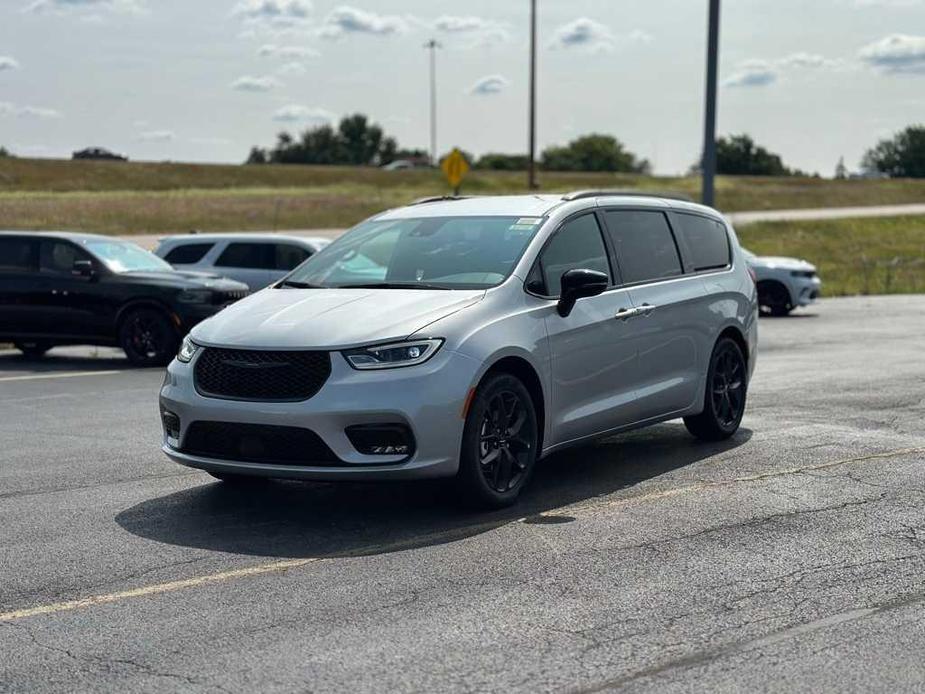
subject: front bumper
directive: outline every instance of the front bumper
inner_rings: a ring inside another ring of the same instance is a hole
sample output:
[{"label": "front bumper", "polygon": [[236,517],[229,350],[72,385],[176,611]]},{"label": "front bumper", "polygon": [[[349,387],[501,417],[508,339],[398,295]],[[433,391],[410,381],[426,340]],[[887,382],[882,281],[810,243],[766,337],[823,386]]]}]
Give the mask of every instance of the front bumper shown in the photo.
[{"label": "front bumper", "polygon": [[822,283],[820,277],[816,276],[811,278],[791,278],[791,295],[794,306],[802,307],[807,306],[815,302],[822,294]]},{"label": "front bumper", "polygon": [[[428,362],[412,367],[374,371],[358,371],[351,368],[339,353],[332,353],[332,374],[318,393],[308,400],[297,402],[251,402],[204,397],[195,390],[193,372],[197,355],[189,365],[174,360],[169,367],[160,395],[160,409],[175,414],[180,419],[178,436],[169,436],[165,431],[162,449],[169,458],[180,464],[209,471],[268,477],[320,480],[373,480],[447,477],[456,474],[464,424],[462,413],[467,394],[477,377],[479,362],[454,352],[441,350]],[[201,457],[184,451],[184,439],[191,423],[197,421],[297,427],[314,431],[341,461],[335,465],[280,465]],[[345,428],[355,425],[397,423],[409,426],[415,441],[415,452],[411,457],[361,454],[346,436]]]}]

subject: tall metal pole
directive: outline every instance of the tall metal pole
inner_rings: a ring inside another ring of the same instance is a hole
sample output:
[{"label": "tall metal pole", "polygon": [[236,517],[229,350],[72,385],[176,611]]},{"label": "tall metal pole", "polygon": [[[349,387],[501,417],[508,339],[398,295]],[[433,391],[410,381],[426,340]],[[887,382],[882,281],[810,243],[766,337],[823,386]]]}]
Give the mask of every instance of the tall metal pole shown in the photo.
[{"label": "tall metal pole", "polygon": [[438,164],[437,157],[437,102],[436,61],[436,50],[442,46],[438,41],[432,39],[423,46],[430,51],[430,139],[431,163],[434,167]]},{"label": "tall metal pole", "polygon": [[715,179],[717,162],[716,145],[717,86],[718,76],[719,39],[720,25],[720,0],[709,0],[709,19],[707,61],[706,86],[705,123],[702,170],[703,181],[702,198],[703,205],[715,206]]},{"label": "tall metal pole", "polygon": [[530,9],[531,13],[530,24],[530,58],[529,81],[529,144],[528,167],[528,188],[533,189],[539,188],[536,179],[535,151],[536,147],[536,43],[537,33],[536,0],[530,0]]}]

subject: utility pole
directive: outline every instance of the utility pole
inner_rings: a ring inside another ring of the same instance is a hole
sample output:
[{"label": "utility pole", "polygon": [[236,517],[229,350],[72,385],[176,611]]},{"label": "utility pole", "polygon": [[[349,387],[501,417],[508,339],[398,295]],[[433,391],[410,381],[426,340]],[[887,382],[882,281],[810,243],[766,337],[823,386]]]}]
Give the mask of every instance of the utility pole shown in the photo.
[{"label": "utility pole", "polygon": [[529,144],[528,167],[528,188],[532,190],[538,188],[536,177],[535,151],[536,147],[536,45],[537,31],[536,0],[530,0],[530,57],[529,80]]},{"label": "utility pole", "polygon": [[437,113],[436,53],[437,49],[442,47],[440,43],[434,39],[432,39],[423,46],[430,51],[430,139],[431,161],[432,166],[437,166],[438,162],[437,145]]},{"label": "utility pole", "polygon": [[702,203],[709,206],[715,206],[715,179],[717,162],[716,143],[717,90],[720,22],[720,0],[709,0],[709,19],[706,80],[705,124],[702,169]]}]

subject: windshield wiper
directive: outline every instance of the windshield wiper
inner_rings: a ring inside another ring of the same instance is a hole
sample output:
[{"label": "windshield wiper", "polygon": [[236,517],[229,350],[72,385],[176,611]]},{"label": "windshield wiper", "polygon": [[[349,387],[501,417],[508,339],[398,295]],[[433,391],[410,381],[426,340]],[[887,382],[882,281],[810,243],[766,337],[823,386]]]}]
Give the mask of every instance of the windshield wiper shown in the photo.
[{"label": "windshield wiper", "polygon": [[320,285],[310,284],[312,283],[301,282],[294,280],[285,280],[276,285],[279,288],[285,287],[289,287],[303,289],[310,289],[325,288]]},{"label": "windshield wiper", "polygon": [[449,287],[431,284],[421,283],[396,283],[382,282],[380,283],[350,284],[346,285],[338,285],[337,288],[358,289],[404,289],[427,290],[449,290]]}]

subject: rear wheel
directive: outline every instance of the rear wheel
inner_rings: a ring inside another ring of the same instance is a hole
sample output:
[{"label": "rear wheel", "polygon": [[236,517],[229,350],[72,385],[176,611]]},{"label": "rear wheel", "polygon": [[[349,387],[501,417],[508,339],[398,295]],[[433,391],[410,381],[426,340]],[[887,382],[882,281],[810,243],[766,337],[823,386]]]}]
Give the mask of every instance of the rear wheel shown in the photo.
[{"label": "rear wheel", "polygon": [[149,308],[139,308],[131,311],[123,318],[119,332],[119,342],[131,363],[137,366],[163,366],[169,363],[176,354],[179,344],[179,336],[167,316],[160,310]]},{"label": "rear wheel", "polygon": [[789,292],[786,287],[778,282],[771,281],[759,283],[758,292],[759,306],[764,314],[779,317],[788,315],[794,308],[792,304]]},{"label": "rear wheel", "polygon": [[747,391],[747,365],[741,349],[733,339],[722,338],[715,346],[711,359],[707,382],[703,412],[698,415],[685,418],[684,422],[689,432],[697,438],[707,441],[717,441],[729,438],[738,430],[745,411]]},{"label": "rear wheel", "polygon": [[521,381],[512,375],[502,373],[490,376],[479,386],[470,406],[465,425],[457,484],[463,501],[470,505],[482,508],[501,508],[515,503],[521,491],[532,475],[537,457],[538,436],[537,417],[531,396]]},{"label": "rear wheel", "polygon": [[39,341],[25,341],[15,343],[14,346],[28,358],[37,359],[42,357],[53,345]]}]

